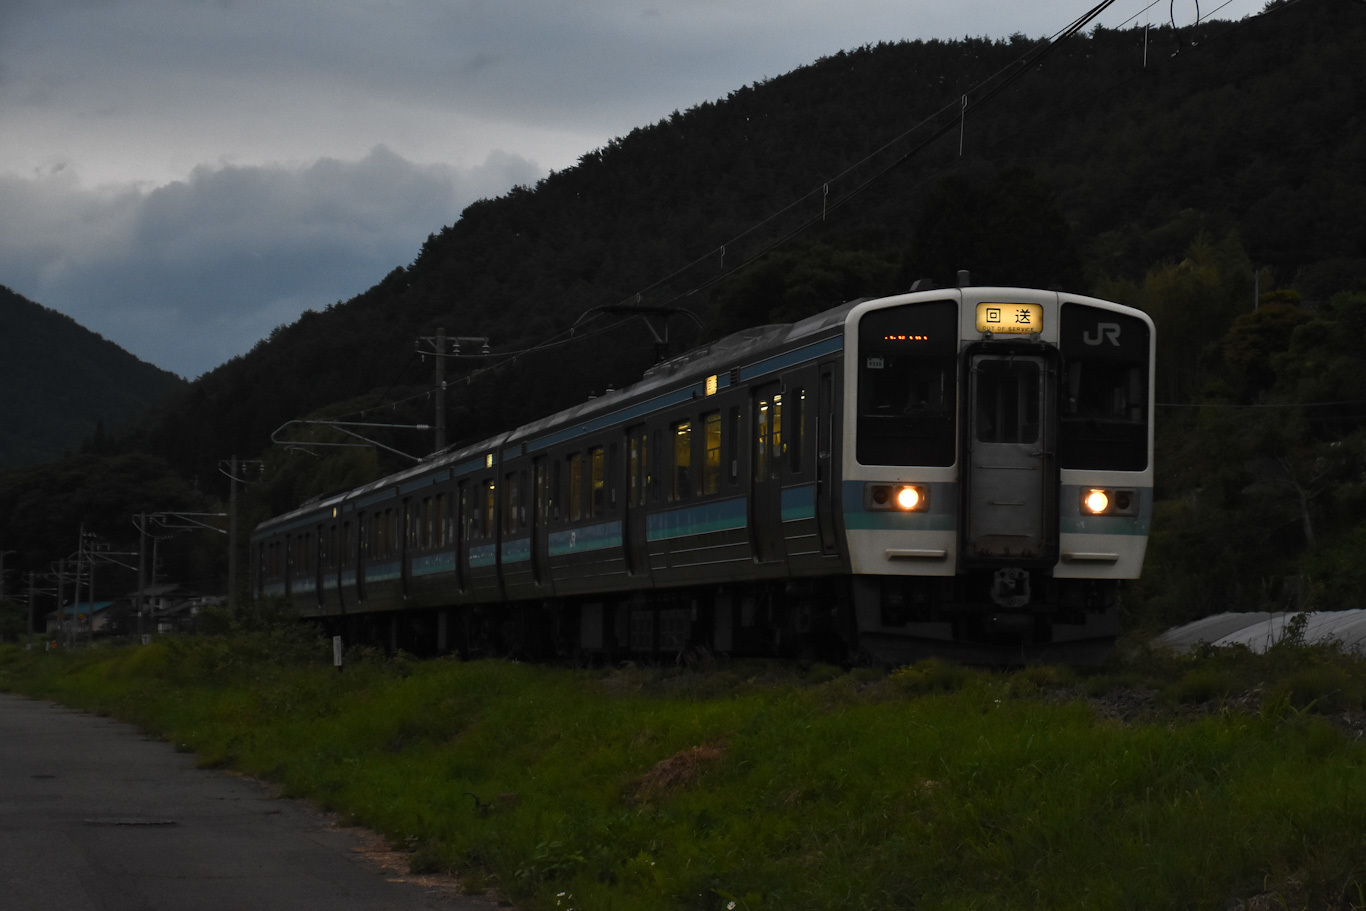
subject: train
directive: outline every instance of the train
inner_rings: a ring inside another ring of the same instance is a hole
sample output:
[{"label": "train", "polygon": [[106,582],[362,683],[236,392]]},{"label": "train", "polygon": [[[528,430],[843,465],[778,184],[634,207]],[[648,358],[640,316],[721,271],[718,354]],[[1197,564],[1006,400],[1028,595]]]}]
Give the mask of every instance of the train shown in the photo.
[{"label": "train", "polygon": [[659,363],[637,382],[518,428],[443,452],[379,481],[321,498],[260,524],[252,533],[250,583],[254,599],[280,598],[336,634],[416,651],[666,660],[691,655],[775,655],[899,664],[934,656],[975,663],[1103,662],[1117,639],[1120,583],[1140,576],[1153,512],[1154,325],[1144,311],[1059,290],[961,285],[849,302],[800,321],[746,329]]}]

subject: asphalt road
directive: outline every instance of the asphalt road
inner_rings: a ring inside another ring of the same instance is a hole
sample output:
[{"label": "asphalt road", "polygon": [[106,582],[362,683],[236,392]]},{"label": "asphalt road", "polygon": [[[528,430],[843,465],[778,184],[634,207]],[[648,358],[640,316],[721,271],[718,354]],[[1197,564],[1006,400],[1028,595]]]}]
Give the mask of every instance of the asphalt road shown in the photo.
[{"label": "asphalt road", "polygon": [[0,911],[262,911],[312,909],[331,911],[414,911],[490,911],[492,904],[445,889],[406,881],[367,862],[357,851],[363,839],[299,802],[274,798],[262,784],[225,773],[195,768],[194,758],[127,725],[0,693]]}]

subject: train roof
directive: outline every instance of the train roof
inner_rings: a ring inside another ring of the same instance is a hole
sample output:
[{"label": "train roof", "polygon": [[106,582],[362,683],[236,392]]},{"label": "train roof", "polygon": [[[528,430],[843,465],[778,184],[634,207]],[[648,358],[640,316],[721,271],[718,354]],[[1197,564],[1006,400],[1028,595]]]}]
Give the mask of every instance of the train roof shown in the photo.
[{"label": "train roof", "polygon": [[[448,470],[461,475],[486,466],[489,455],[507,446],[549,444],[608,422],[625,421],[642,412],[642,405],[702,381],[709,376],[758,363],[773,355],[825,339],[842,337],[842,327],[853,309],[875,298],[858,298],[793,323],[770,324],[744,329],[690,350],[650,367],[639,381],[508,431],[430,456],[414,466],[362,486],[311,500],[294,510],[259,524],[257,532],[287,525],[317,515],[390,495],[393,489],[414,489],[442,479]],[[927,300],[937,296],[961,299],[965,288],[944,288],[915,293],[916,297]],[[1133,309],[1082,295],[1058,294],[1063,297],[1124,311]],[[973,287],[973,291],[1018,291],[1022,289]]]},{"label": "train roof", "polygon": [[840,328],[850,310],[864,299],[843,304],[795,323],[771,324],[741,330],[661,362],[647,369],[642,379],[619,390],[611,390],[586,402],[522,425],[507,435],[507,443],[518,443],[535,439],[560,428],[576,426],[588,419],[616,412],[629,406],[676,388],[697,382],[710,375],[721,373],[759,361],[774,353],[797,347],[808,342],[841,334]]},{"label": "train roof", "polygon": [[611,413],[624,406],[719,371],[744,364],[804,342],[835,334],[851,309],[866,298],[837,306],[795,323],[773,324],[743,329],[649,367],[640,381],[500,434],[438,453],[411,467],[358,487],[317,497],[288,512],[260,523],[255,532],[284,526],[354,504],[363,504],[371,496],[387,496],[391,490],[439,478],[448,468],[459,474],[476,469],[485,463],[488,455],[507,445],[520,443],[562,428],[579,426],[587,419]]}]

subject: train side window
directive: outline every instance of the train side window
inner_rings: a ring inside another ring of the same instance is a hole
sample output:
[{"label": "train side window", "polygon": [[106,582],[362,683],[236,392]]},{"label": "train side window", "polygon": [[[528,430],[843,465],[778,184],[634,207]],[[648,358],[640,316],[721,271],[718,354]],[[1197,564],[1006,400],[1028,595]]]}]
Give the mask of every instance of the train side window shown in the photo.
[{"label": "train side window", "polygon": [[781,460],[786,452],[786,443],[784,436],[783,410],[784,406],[783,395],[777,394],[773,396],[772,415],[770,422],[771,435],[770,456],[770,477],[776,479],[779,475]]},{"label": "train side window", "polygon": [[738,482],[740,466],[739,452],[740,448],[739,443],[742,438],[741,431],[741,413],[739,407],[732,407],[729,412],[729,427],[725,443],[729,457],[729,482],[732,486]]},{"label": "train side window", "polygon": [[340,562],[343,567],[351,565],[353,554],[353,545],[352,526],[350,522],[346,522],[343,526],[341,555]]},{"label": "train side window", "polygon": [[549,520],[549,474],[547,466],[544,461],[538,460],[534,466],[533,475],[534,481],[535,517],[538,525],[543,525]]},{"label": "train side window", "polygon": [[494,537],[496,529],[495,521],[497,502],[495,480],[489,479],[482,483],[484,488],[483,505],[482,532],[484,537]]},{"label": "train side window", "polygon": [[599,446],[589,450],[588,480],[589,484],[589,500],[588,507],[590,515],[595,517],[603,514],[605,505],[604,501],[605,493],[605,460],[603,448]]},{"label": "train side window", "polygon": [[518,530],[521,505],[521,480],[518,472],[505,474],[504,483],[504,497],[502,507],[502,529],[505,535],[513,534]]},{"label": "train side window", "polygon": [[433,543],[435,547],[444,547],[449,539],[449,520],[445,492],[435,496],[433,515],[433,523],[435,532]]},{"label": "train side window", "polygon": [[645,454],[647,442],[647,435],[642,431],[629,433],[627,447],[627,502],[630,507],[642,506],[645,501]]},{"label": "train side window", "polygon": [[754,469],[754,480],[759,481],[764,480],[768,477],[769,463],[770,432],[769,427],[771,402],[766,399],[756,402],[755,429]]},{"label": "train side window", "polygon": [[703,467],[702,494],[716,494],[720,488],[722,452],[722,421],[720,412],[712,412],[703,416],[705,456]]},{"label": "train side window", "polygon": [[758,401],[756,407],[754,480],[760,481],[778,477],[784,452],[783,443],[783,394],[773,394]]},{"label": "train side window", "polygon": [[563,501],[563,493],[561,487],[562,477],[561,462],[557,459],[550,464],[550,481],[548,489],[549,503],[548,507],[550,518],[555,521],[559,521],[561,517],[561,505]]},{"label": "train side window", "polygon": [[691,455],[692,439],[691,421],[682,421],[673,425],[674,459],[670,500],[688,499],[691,495],[692,481],[691,477],[692,463]]},{"label": "train side window", "polygon": [[648,462],[647,483],[649,502],[660,502],[663,498],[663,493],[659,469],[662,465],[663,453],[662,430],[654,430],[651,436],[651,444]]},{"label": "train side window", "polygon": [[568,482],[568,517],[570,521],[580,520],[583,516],[583,457],[581,453],[573,453],[567,458],[568,468],[567,474]]},{"label": "train side window", "polygon": [[458,486],[456,506],[457,510],[456,524],[459,531],[461,540],[467,542],[472,536],[472,518],[470,513],[467,482],[461,481]]},{"label": "train side window", "polygon": [[620,473],[620,461],[618,444],[614,442],[608,446],[606,470],[606,497],[608,510],[612,512],[616,511],[618,499],[618,491],[621,485]]}]

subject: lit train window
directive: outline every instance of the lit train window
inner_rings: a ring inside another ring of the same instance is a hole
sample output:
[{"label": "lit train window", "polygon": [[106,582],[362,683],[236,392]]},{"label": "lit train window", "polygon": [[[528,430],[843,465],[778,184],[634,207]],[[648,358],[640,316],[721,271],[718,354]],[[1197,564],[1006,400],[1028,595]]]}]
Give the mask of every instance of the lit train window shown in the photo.
[{"label": "lit train window", "polygon": [[950,466],[956,459],[958,316],[958,303],[947,300],[905,305],[867,312],[860,321],[858,332],[858,369],[856,455],[860,464]]},{"label": "lit train window", "polygon": [[722,433],[721,430],[721,416],[719,412],[713,412],[703,416],[705,455],[703,471],[702,494],[716,494],[720,490]]},{"label": "lit train window", "polygon": [[521,507],[521,478],[519,472],[505,474],[504,483],[504,496],[502,516],[502,529],[505,534],[513,534],[518,530]]},{"label": "lit train window", "polygon": [[783,394],[773,394],[759,399],[756,404],[754,477],[756,481],[778,478],[783,448]]},{"label": "lit train window", "polygon": [[496,506],[496,499],[495,484],[493,480],[485,480],[484,485],[484,498],[482,516],[482,534],[487,537],[493,537],[495,533],[494,519]]},{"label": "lit train window", "polygon": [[589,479],[590,493],[589,508],[592,516],[602,515],[604,511],[605,481],[605,467],[604,452],[602,447],[595,447],[589,451]]},{"label": "lit train window", "polygon": [[675,500],[685,499],[691,496],[691,422],[685,421],[673,425],[674,439],[674,469],[670,499]]}]

